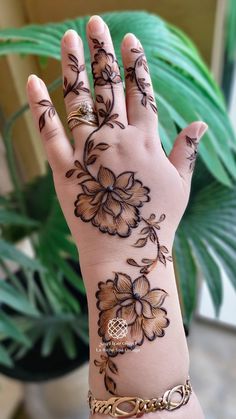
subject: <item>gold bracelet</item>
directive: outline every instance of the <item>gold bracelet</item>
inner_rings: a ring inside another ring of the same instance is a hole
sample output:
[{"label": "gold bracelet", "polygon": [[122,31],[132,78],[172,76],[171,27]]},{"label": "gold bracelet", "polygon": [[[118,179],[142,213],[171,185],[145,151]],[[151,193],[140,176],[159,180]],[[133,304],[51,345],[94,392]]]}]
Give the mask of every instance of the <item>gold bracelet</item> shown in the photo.
[{"label": "gold bracelet", "polygon": [[[122,418],[141,417],[144,413],[155,412],[159,410],[166,410],[171,411],[175,410],[188,403],[190,396],[192,392],[192,388],[189,378],[184,385],[179,385],[170,390],[167,390],[162,397],[149,399],[144,399],[137,397],[118,397],[114,396],[106,400],[99,400],[95,399],[90,390],[88,396],[88,401],[90,410],[92,414],[98,413],[110,416],[114,418]],[[119,408],[122,403],[128,403],[132,410],[126,411]],[[177,401],[173,401],[174,396],[177,396]]]}]

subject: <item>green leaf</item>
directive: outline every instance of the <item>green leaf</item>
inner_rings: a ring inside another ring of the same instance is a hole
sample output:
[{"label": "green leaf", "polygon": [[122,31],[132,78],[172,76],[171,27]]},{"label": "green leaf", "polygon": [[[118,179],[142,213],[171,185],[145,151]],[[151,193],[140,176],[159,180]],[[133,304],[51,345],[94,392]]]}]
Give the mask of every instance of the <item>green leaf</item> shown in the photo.
[{"label": "green leaf", "polygon": [[[216,313],[218,314],[222,303],[222,274],[226,274],[236,290],[236,267],[235,263],[236,245],[236,226],[233,220],[236,220],[236,185],[232,188],[225,187],[216,182],[204,172],[202,165],[199,165],[194,178],[190,202],[176,236],[175,249],[175,258],[176,268],[181,285],[181,293],[184,305],[184,310],[189,323],[196,305],[192,287],[192,283],[197,283],[196,265],[206,282],[210,292]],[[187,285],[187,274],[191,280]],[[185,265],[188,266],[185,272]]]},{"label": "green leaf", "polygon": [[54,325],[49,327],[46,329],[43,337],[42,348],[41,350],[42,356],[46,357],[49,356],[52,351],[57,339],[59,339],[60,331],[56,325]]},{"label": "green leaf", "polygon": [[76,346],[75,342],[74,335],[71,330],[67,327],[63,327],[62,331],[60,338],[65,351],[69,359],[73,359],[76,357],[77,353]]},{"label": "green leaf", "polygon": [[196,265],[192,253],[191,248],[186,238],[186,234],[183,230],[183,228],[179,228],[175,239],[174,252],[174,260],[176,273],[181,289],[182,302],[184,310],[184,321],[187,326],[191,322],[192,316],[196,306],[197,298],[197,274]]},{"label": "green leaf", "polygon": [[0,365],[4,365],[3,366],[12,368],[14,365],[14,364],[11,358],[8,354],[7,350],[3,347],[5,346],[0,345]]},{"label": "green leaf", "polygon": [[[30,218],[39,222],[44,223],[46,218],[49,217],[49,212],[52,206],[55,199],[55,191],[53,183],[52,175],[49,169],[46,174],[47,175],[37,177],[31,182],[26,185],[23,191],[23,195],[25,203],[27,208],[27,212]],[[42,198],[47,196],[47,199]]]},{"label": "green leaf", "polygon": [[77,335],[85,342],[83,343],[89,344],[89,333],[88,320],[87,315],[81,314],[79,316],[75,318],[75,320],[71,325],[71,326],[75,333]]},{"label": "green leaf", "polygon": [[38,310],[30,303],[26,297],[22,295],[11,285],[4,280],[0,280],[0,305],[1,303],[25,315],[36,316],[40,315],[39,314]]},{"label": "green leaf", "polygon": [[1,259],[5,259],[13,261],[17,263],[21,266],[32,270],[44,270],[43,266],[42,265],[38,260],[30,258],[20,251],[13,245],[9,243],[3,239],[0,239],[0,251]]},{"label": "green leaf", "polygon": [[30,343],[26,336],[20,331],[11,319],[11,318],[1,311],[0,312],[0,337],[1,339],[10,338],[25,345],[30,346]]},{"label": "green leaf", "polygon": [[4,208],[0,208],[0,224],[7,225],[11,225],[28,226],[32,227],[37,226],[37,222],[34,220],[30,220],[32,219],[23,216],[17,213],[12,211],[6,210]]},{"label": "green leaf", "polygon": [[191,229],[190,235],[192,239],[189,239],[190,244],[193,249],[193,252],[197,260],[198,269],[202,274],[208,286],[212,299],[214,305],[215,311],[218,316],[219,310],[222,303],[223,297],[222,279],[219,267],[214,258],[211,254],[209,250],[209,246],[205,242],[198,238],[198,235]]}]

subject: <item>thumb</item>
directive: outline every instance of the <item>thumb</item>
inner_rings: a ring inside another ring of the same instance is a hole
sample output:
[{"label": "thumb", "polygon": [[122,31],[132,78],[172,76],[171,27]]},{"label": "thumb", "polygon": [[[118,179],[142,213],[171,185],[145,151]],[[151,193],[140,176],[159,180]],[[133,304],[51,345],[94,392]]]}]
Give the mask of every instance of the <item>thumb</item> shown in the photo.
[{"label": "thumb", "polygon": [[192,174],[194,169],[195,163],[197,156],[197,151],[199,142],[202,137],[206,131],[208,127],[203,121],[197,121],[192,123],[180,132],[176,139],[173,147],[169,157],[170,162],[175,166],[181,177],[190,182]]}]

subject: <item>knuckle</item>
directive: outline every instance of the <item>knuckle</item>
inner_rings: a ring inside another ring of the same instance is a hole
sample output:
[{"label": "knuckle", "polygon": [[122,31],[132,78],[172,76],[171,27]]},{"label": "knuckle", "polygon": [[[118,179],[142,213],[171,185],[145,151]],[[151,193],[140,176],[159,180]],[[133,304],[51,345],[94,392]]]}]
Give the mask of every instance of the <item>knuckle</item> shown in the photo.
[{"label": "knuckle", "polygon": [[65,101],[67,109],[69,112],[75,109],[85,101],[93,105],[93,102],[89,94],[84,94],[76,97],[70,98],[71,97],[65,98]]},{"label": "knuckle", "polygon": [[45,131],[44,135],[44,139],[46,142],[50,140],[54,139],[59,136],[59,131],[60,131],[58,127],[50,129],[46,131]]}]

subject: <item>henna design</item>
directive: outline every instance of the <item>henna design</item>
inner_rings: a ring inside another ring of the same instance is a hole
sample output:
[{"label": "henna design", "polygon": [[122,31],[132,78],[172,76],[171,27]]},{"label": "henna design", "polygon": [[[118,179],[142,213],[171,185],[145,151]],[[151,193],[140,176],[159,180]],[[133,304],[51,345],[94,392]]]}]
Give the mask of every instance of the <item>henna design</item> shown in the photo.
[{"label": "henna design", "polygon": [[73,83],[69,82],[68,81],[67,77],[64,77],[63,86],[64,84],[63,90],[63,94],[64,98],[71,92],[72,92],[77,95],[79,95],[81,91],[88,93],[89,93],[89,89],[85,87],[84,88],[84,83],[83,81],[79,81],[79,76],[81,72],[85,70],[85,64],[79,65],[79,61],[78,61],[77,57],[70,53],[68,56],[69,60],[71,61],[68,65],[73,72],[76,73],[76,77],[74,82]]},{"label": "henna design", "polygon": [[66,176],[70,177],[76,174],[77,178],[81,179],[80,182],[83,192],[77,196],[75,203],[75,215],[80,218],[85,222],[90,222],[102,232],[123,237],[128,237],[131,233],[131,229],[137,227],[140,220],[140,213],[138,208],[142,207],[144,203],[149,201],[149,188],[143,186],[141,182],[134,177],[134,172],[128,171],[116,176],[110,169],[100,166],[97,177],[92,176],[88,169],[88,164],[93,164],[96,160],[97,156],[94,150],[104,150],[109,147],[106,143],[100,143],[95,146],[93,140],[90,140],[88,157],[87,162],[84,166],[78,161],[74,162],[75,168],[68,171]]},{"label": "henna design", "polygon": [[48,100],[44,99],[40,101],[39,100],[38,104],[46,108],[40,116],[39,119],[39,127],[40,133],[44,127],[46,123],[46,119],[47,115],[51,120],[55,115],[56,113],[55,108],[51,102]]},{"label": "henna design", "polygon": [[113,395],[117,394],[116,393],[116,384],[113,378],[109,375],[108,376],[109,373],[118,374],[118,369],[116,365],[113,360],[111,360],[109,356],[106,354],[102,354],[100,357],[101,361],[95,360],[94,361],[95,366],[99,367],[99,372],[100,374],[104,374],[104,384],[107,391]]},{"label": "henna design", "polygon": [[126,75],[126,79],[132,81],[130,82],[135,82],[136,85],[138,89],[142,96],[141,100],[141,104],[145,107],[149,104],[154,113],[157,113],[157,108],[155,104],[155,101],[153,96],[147,92],[147,88],[151,87],[150,86],[150,82],[149,84],[144,77],[138,77],[137,73],[137,69],[142,67],[145,71],[146,73],[150,73],[149,72],[146,59],[142,47],[138,48],[132,48],[131,51],[132,52],[136,54],[139,54],[134,63],[134,67],[128,67],[126,70],[127,74]]},{"label": "henna design", "polygon": [[127,261],[128,264],[140,268],[140,273],[148,274],[154,269],[159,261],[166,266],[167,261],[172,261],[172,257],[168,254],[169,252],[166,246],[161,245],[158,237],[157,230],[160,230],[160,223],[164,221],[166,217],[165,214],[161,214],[161,215],[157,221],[155,214],[151,214],[148,219],[142,218],[142,221],[147,225],[142,228],[140,232],[143,236],[142,238],[138,239],[134,245],[134,247],[138,247],[140,248],[145,246],[149,240],[156,245],[157,252],[155,258],[144,258],[141,260],[142,264],[137,263],[134,259],[129,258]]},{"label": "henna design", "polygon": [[196,138],[192,138],[186,135],[185,137],[187,146],[188,146],[193,149],[193,152],[187,158],[190,162],[189,166],[189,170],[192,172],[194,169],[196,161],[197,155],[198,139]]}]

